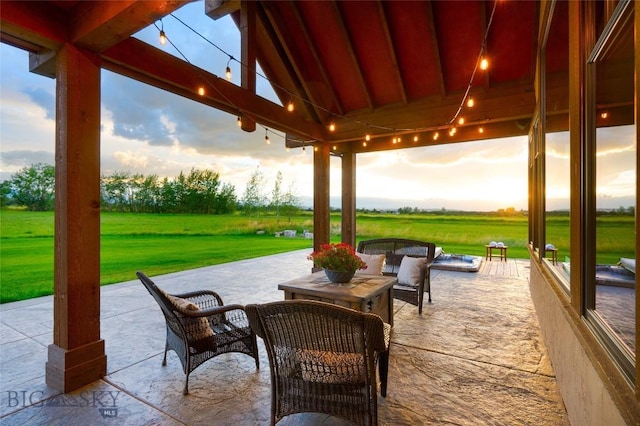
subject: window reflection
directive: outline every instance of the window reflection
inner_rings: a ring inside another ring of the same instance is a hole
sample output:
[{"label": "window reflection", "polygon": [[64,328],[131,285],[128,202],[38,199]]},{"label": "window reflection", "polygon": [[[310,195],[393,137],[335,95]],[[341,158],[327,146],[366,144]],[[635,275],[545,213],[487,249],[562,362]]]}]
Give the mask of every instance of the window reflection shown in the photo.
[{"label": "window reflection", "polygon": [[635,289],[636,279],[630,265],[635,262],[635,231],[636,177],[637,172],[635,131],[633,106],[634,80],[633,19],[623,19],[618,31],[608,39],[595,63],[596,78],[595,119],[596,124],[595,145],[596,200],[595,295],[595,312],[609,328],[609,332],[630,350],[630,355],[635,352]]}]

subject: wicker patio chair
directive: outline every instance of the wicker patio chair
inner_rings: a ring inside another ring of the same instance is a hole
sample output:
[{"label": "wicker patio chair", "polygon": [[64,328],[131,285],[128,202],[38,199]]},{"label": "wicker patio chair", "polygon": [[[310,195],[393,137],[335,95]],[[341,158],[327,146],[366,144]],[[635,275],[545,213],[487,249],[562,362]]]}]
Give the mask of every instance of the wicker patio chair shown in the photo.
[{"label": "wicker patio chair", "polygon": [[270,364],[272,396],[271,401],[271,424],[274,425],[284,417],[295,413],[318,412],[342,418],[357,424],[368,425],[377,425],[377,395],[376,362],[380,370],[381,395],[386,396],[388,371],[390,326],[384,323],[378,315],[358,311],[324,302],[304,300],[289,300],[262,304],[246,305],[246,311],[252,328],[264,341]]},{"label": "wicker patio chair", "polygon": [[402,262],[405,256],[418,259],[423,258],[424,262],[415,273],[417,277],[415,284],[400,283],[394,286],[394,298],[407,302],[418,307],[418,313],[422,313],[424,293],[428,293],[428,302],[432,302],[431,295],[430,270],[437,250],[434,243],[398,238],[383,238],[370,240],[360,241],[356,252],[367,254],[386,254],[385,263],[382,271],[383,275],[400,277]]},{"label": "wicker patio chair", "polygon": [[166,326],[166,343],[162,365],[166,366],[167,350],[172,350],[179,356],[186,378],[183,394],[188,395],[189,374],[205,361],[223,353],[236,352],[247,354],[255,359],[256,368],[260,368],[255,333],[252,331],[242,305],[224,305],[220,296],[213,291],[205,290],[173,295],[166,293],[142,272],[136,272],[138,277],[159,305],[165,318]]}]

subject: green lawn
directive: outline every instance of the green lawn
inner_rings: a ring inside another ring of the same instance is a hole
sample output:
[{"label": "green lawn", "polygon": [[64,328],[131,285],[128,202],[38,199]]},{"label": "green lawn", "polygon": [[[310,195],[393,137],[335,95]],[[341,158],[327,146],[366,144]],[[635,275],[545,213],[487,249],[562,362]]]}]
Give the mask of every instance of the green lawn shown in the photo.
[{"label": "green lawn", "polygon": [[[204,215],[171,215],[103,213],[101,217],[101,285],[135,279],[135,271],[142,270],[151,275],[155,275],[300,249],[312,249],[312,241],[304,238],[274,238],[274,232],[295,228],[300,236],[305,229],[313,230],[313,217],[311,212],[303,212],[289,220],[272,216],[263,216],[258,219],[237,215],[210,216]],[[435,215],[357,214],[357,240],[386,237],[407,238],[434,242],[448,253],[484,255],[484,245],[491,241],[501,241],[509,246],[509,258],[528,258],[527,244],[528,224],[526,216],[503,217],[477,214]],[[53,293],[54,212],[31,212],[12,210],[0,210],[0,304]],[[604,218],[601,229],[607,238],[599,238],[599,262],[614,263],[621,257],[634,257],[633,252],[627,254],[628,240],[633,238],[633,218]],[[555,218],[547,223],[547,234],[559,250],[561,260],[568,246],[568,218]],[[340,213],[333,213],[331,217],[331,241],[340,241]]]}]

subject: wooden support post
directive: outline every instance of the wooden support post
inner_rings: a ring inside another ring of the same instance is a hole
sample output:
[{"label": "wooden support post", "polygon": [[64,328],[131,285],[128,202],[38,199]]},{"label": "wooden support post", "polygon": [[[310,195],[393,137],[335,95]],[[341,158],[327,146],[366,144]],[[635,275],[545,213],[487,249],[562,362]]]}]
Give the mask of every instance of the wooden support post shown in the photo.
[{"label": "wooden support post", "polygon": [[[256,5],[254,1],[241,1],[240,18],[241,48],[241,62],[245,65],[241,65],[241,86],[251,94],[256,94],[256,20]],[[241,128],[245,131],[252,132],[256,130],[256,123],[254,119],[243,114],[242,117],[242,124]]]},{"label": "wooden support post", "polygon": [[356,153],[342,153],[342,226],[341,231],[342,233],[341,242],[350,244],[355,247],[356,229],[356,220],[355,216],[356,212]]},{"label": "wooden support post", "polygon": [[314,238],[313,245],[315,250],[319,249],[320,245],[328,243],[330,238],[330,219],[329,215],[330,175],[329,169],[330,163],[330,150],[328,144],[318,142],[314,147],[314,211]]},{"label": "wooden support post", "polygon": [[49,345],[46,367],[46,383],[57,390],[69,392],[103,377],[106,373],[106,358],[104,342],[100,337],[100,106],[100,65],[98,56],[82,51],[71,45],[66,45],[59,51],[56,63],[56,87],[55,224],[53,344]]}]

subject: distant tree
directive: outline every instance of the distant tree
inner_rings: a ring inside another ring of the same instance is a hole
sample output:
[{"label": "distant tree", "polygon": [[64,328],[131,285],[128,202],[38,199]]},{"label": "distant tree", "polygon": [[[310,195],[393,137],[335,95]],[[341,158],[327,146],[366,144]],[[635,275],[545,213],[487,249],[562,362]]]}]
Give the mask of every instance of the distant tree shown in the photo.
[{"label": "distant tree", "polygon": [[0,208],[3,208],[14,203],[12,195],[13,194],[11,180],[6,180],[0,183]]},{"label": "distant tree", "polygon": [[228,183],[224,183],[221,188],[217,195],[215,205],[215,213],[220,214],[230,213],[234,211],[236,207],[237,203],[237,199],[234,186]]},{"label": "distant tree", "polygon": [[265,197],[263,194],[264,176],[258,167],[251,176],[247,184],[242,200],[243,209],[245,214],[250,216],[255,214],[257,218],[265,203]]},{"label": "distant tree", "polygon": [[284,195],[282,192],[282,172],[278,171],[275,182],[273,190],[272,190],[270,206],[275,211],[276,215],[276,222],[279,223],[280,214],[280,210],[283,203],[283,199]]},{"label": "distant tree", "polygon": [[55,170],[53,166],[42,163],[38,163],[27,167],[20,170],[13,175],[11,181],[11,189],[12,197],[17,205],[25,206],[28,210],[39,211],[54,210],[55,182]]},{"label": "distant tree", "polygon": [[127,210],[128,206],[129,182],[131,175],[129,172],[115,172],[109,176],[102,176],[101,181],[101,193],[102,203],[105,208],[110,211],[116,211],[123,212]]},{"label": "distant tree", "polygon": [[293,215],[298,212],[301,208],[299,199],[295,193],[294,184],[291,182],[288,188],[283,197],[281,210],[283,214],[287,216],[289,222],[291,222]]}]

